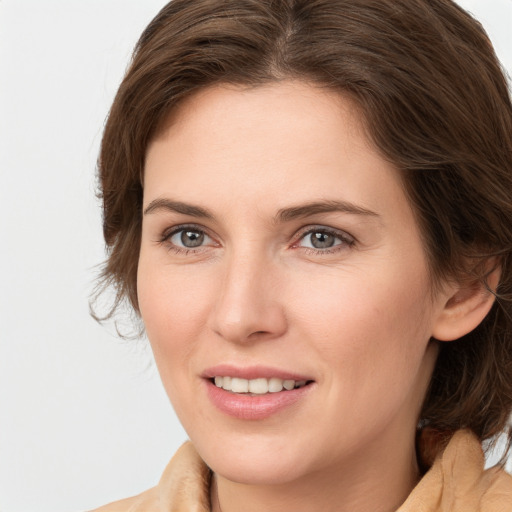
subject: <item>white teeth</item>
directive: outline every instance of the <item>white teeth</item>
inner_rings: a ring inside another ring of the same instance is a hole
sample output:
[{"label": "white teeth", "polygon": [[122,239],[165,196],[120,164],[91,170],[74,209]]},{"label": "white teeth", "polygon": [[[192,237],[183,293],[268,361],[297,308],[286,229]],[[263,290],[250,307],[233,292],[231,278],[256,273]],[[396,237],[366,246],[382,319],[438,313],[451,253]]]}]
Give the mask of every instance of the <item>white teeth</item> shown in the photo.
[{"label": "white teeth", "polygon": [[306,386],[306,381],[285,380],[273,377],[269,379],[263,378],[251,379],[251,380],[240,378],[225,376],[216,376],[214,379],[215,386],[234,393],[248,393],[260,395],[263,394],[280,392],[284,390],[290,390],[301,387]]},{"label": "white teeth", "polygon": [[224,376],[226,377],[222,377],[222,388],[229,391],[231,390],[231,377]]},{"label": "white teeth", "polygon": [[293,380],[286,380],[283,382],[283,386],[286,390],[290,390],[294,389],[295,385],[295,381]]},{"label": "white teeth", "polygon": [[251,393],[258,394],[263,394],[267,393],[269,389],[268,380],[264,378],[260,378],[256,379],[252,379],[248,382],[249,386],[249,390]]},{"label": "white teeth", "polygon": [[249,382],[247,379],[237,378],[232,378],[231,381],[231,391],[237,393],[247,393],[249,390]]},{"label": "white teeth", "polygon": [[282,391],[284,386],[284,382],[281,379],[277,378],[270,378],[268,382],[268,391],[272,393]]}]

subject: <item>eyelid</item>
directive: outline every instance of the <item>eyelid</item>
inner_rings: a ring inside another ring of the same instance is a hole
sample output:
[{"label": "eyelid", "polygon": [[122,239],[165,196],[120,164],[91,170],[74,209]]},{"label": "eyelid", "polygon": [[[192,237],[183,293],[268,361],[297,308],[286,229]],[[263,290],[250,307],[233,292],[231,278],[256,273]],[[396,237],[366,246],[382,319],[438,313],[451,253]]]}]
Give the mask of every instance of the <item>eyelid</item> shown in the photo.
[{"label": "eyelid", "polygon": [[163,230],[161,237],[162,239],[170,237],[180,231],[187,230],[196,231],[204,233],[210,236],[207,229],[203,226],[197,224],[191,223],[183,223],[181,224],[173,225]]}]

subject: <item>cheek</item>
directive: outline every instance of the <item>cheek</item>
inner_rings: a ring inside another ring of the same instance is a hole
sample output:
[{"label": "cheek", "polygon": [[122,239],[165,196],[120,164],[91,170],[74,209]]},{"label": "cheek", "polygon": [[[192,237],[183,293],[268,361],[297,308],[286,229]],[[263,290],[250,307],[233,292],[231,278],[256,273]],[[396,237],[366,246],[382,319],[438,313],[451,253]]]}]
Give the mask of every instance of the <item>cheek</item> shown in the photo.
[{"label": "cheek", "polygon": [[170,375],[179,375],[172,370],[177,367],[185,368],[188,360],[187,355],[193,350],[205,327],[205,320],[212,291],[208,287],[208,280],[193,278],[184,272],[157,264],[148,259],[141,253],[138,272],[138,294],[140,311],[156,362],[166,387],[172,384]]},{"label": "cheek", "polygon": [[325,377],[331,392],[332,410],[351,410],[351,414],[361,415],[361,422],[367,422],[372,417],[391,414],[410,396],[419,402],[430,375],[429,371],[423,372],[422,365],[430,336],[430,318],[429,289],[427,273],[411,269],[408,273],[406,264],[383,268],[381,272],[363,275],[355,271],[347,274],[343,279],[311,282],[302,292],[295,290],[298,321],[318,358],[326,367]]},{"label": "cheek", "polygon": [[288,295],[293,304],[291,313],[304,325],[310,326],[312,338],[316,340],[323,349],[341,350],[342,346],[351,347],[359,351],[369,344],[376,348],[382,344],[390,350],[401,345],[409,346],[409,340],[428,337],[430,309],[428,301],[429,287],[426,272],[408,271],[405,265],[395,264],[373,271],[366,266],[364,271],[358,269],[320,274],[308,273],[300,280],[294,280],[300,286],[294,286]]}]

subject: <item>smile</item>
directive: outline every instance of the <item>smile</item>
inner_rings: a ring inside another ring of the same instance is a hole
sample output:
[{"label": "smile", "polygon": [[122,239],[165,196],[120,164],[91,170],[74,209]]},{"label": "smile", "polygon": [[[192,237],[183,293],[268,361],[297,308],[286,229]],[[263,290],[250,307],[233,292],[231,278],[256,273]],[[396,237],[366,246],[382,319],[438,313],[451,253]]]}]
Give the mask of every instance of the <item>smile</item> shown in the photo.
[{"label": "smile", "polygon": [[[316,382],[301,376],[263,368],[239,369],[223,365],[222,370],[219,366],[214,373],[211,369],[203,377],[206,393],[213,405],[222,413],[240,420],[263,420],[278,414],[285,414],[287,410],[292,416],[299,404],[306,404],[309,396],[316,387]],[[281,375],[276,377],[276,373]],[[262,374],[267,376],[262,378]]]},{"label": "smile", "polygon": [[275,377],[269,378],[262,378],[249,379],[227,376],[215,376],[212,381],[217,387],[233,393],[242,394],[263,395],[269,393],[276,393],[284,391],[289,391],[303,387],[307,384],[306,380],[297,381],[289,379],[286,380]]}]

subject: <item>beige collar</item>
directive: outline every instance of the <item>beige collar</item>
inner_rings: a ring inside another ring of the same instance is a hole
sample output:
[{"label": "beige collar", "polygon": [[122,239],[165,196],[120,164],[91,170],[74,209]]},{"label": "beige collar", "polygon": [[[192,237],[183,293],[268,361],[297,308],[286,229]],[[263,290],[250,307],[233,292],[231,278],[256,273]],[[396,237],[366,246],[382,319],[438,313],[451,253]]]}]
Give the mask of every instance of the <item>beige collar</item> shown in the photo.
[{"label": "beige collar", "polygon": [[512,512],[512,477],[497,466],[484,471],[485,460],[480,443],[474,434],[467,430],[460,430],[453,435],[444,450],[442,441],[436,446],[436,442],[421,446],[423,457],[433,459],[432,466],[423,477],[397,512]]}]

